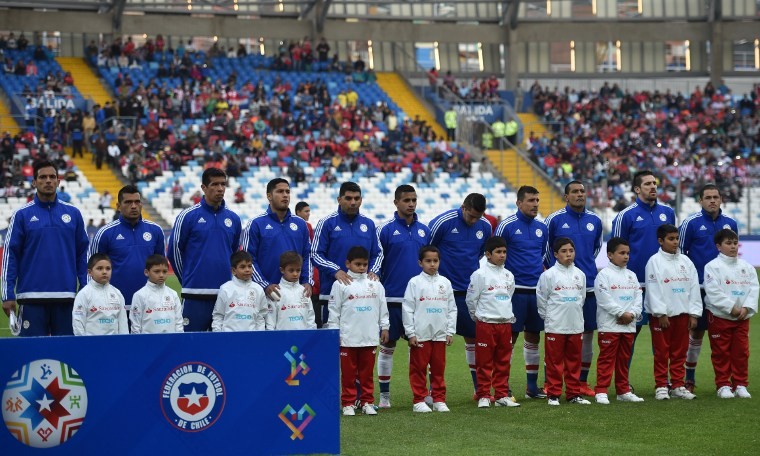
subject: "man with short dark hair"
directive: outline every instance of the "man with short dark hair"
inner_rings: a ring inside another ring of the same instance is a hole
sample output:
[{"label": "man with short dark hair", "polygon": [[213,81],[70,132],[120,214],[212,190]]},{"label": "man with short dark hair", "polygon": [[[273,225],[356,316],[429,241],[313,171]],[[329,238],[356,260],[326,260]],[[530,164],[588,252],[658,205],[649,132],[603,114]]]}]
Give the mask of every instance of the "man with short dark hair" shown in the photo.
[{"label": "man with short dark hair", "polygon": [[525,398],[544,399],[546,395],[543,389],[539,387],[537,382],[540,357],[539,346],[540,332],[544,330],[544,322],[538,314],[536,291],[539,278],[543,271],[543,258],[548,255],[549,248],[547,226],[536,219],[539,205],[539,190],[530,186],[521,186],[517,193],[517,213],[506,218],[499,225],[494,235],[503,237],[507,244],[507,258],[504,266],[515,276],[515,292],[512,298],[512,302],[515,321],[512,325],[513,344],[517,339],[520,332],[524,332],[523,352],[526,366],[527,384]]},{"label": "man with short dark hair", "polygon": [[691,215],[682,222],[679,232],[680,251],[691,259],[697,271],[700,285],[703,304],[703,315],[698,319],[696,328],[690,330],[689,345],[686,357],[686,375],[685,386],[688,391],[693,392],[695,387],[695,373],[705,331],[708,329],[708,313],[704,309],[705,302],[704,275],[705,266],[714,259],[718,257],[718,250],[714,241],[714,235],[723,229],[729,229],[738,234],[737,222],[732,218],[722,213],[721,206],[722,199],[718,187],[714,184],[706,184],[699,190],[698,200],[702,208],[700,212]]},{"label": "man with short dark hair", "polygon": [[20,336],[73,335],[72,312],[76,291],[87,284],[87,255],[88,239],[82,215],[76,207],[60,200],[56,193],[59,182],[56,166],[48,160],[34,163],[32,184],[37,190],[33,200],[13,213],[5,239],[0,280],[3,309],[7,315],[15,311],[18,303]]},{"label": "man with short dark hair", "polygon": [[303,262],[299,281],[304,287],[307,297],[311,297],[311,256],[310,251],[311,245],[308,227],[305,221],[299,217],[291,214],[289,209],[290,197],[290,186],[288,181],[282,178],[274,178],[267,184],[266,193],[269,205],[266,211],[250,219],[242,232],[240,249],[250,253],[252,257],[253,269],[253,275],[252,280],[263,288],[267,296],[271,298],[273,290],[279,291],[279,285],[282,275],[280,269],[280,255],[287,251],[294,251],[301,255]]},{"label": "man with short dark hair", "polygon": [[370,253],[368,277],[373,280],[378,280],[383,258],[383,254],[374,222],[369,218],[359,212],[362,201],[362,195],[360,186],[353,182],[345,182],[340,186],[337,211],[320,220],[317,224],[311,252],[312,258],[319,270],[320,276],[320,301],[322,308],[322,322],[328,322],[327,302],[332,285],[336,280],[346,285],[353,281],[346,271],[346,255],[353,246],[361,246],[367,249]]},{"label": "man with short dark hair", "polygon": [[[653,172],[648,170],[641,170],[634,175],[632,183],[632,190],[636,195],[635,201],[616,216],[612,223],[612,236],[625,238],[630,244],[630,256],[628,268],[636,274],[642,288],[644,302],[646,302],[646,282],[645,267],[650,258],[660,250],[660,245],[657,239],[657,227],[666,224],[676,225],[676,218],[674,210],[669,206],[658,202],[658,181]],[[649,322],[649,316],[646,312],[642,312],[642,317],[637,323],[636,338],[641,331],[641,327]]]},{"label": "man with short dark hair", "polygon": [[384,287],[390,317],[389,340],[380,346],[377,364],[378,378],[380,389],[379,408],[390,408],[390,383],[393,365],[393,355],[397,342],[404,334],[402,315],[402,305],[407,285],[412,278],[420,274],[419,249],[430,243],[430,230],[426,225],[419,221],[416,213],[417,197],[415,188],[410,185],[401,185],[395,190],[394,203],[396,209],[391,219],[378,227],[378,233],[383,252],[383,259],[381,281]]},{"label": "man with short dark hair", "polygon": [[199,203],[182,211],[176,219],[168,241],[167,257],[182,287],[183,311],[185,331],[209,331],[211,327],[213,309],[219,288],[230,279],[230,257],[240,246],[241,224],[239,216],[225,206],[224,197],[227,186],[227,177],[223,170],[211,167],[203,172],[201,189],[204,195]]},{"label": "man with short dark hair", "polygon": [[487,206],[485,196],[478,193],[469,193],[459,208],[446,211],[430,221],[431,239],[430,244],[439,248],[441,261],[439,269],[439,273],[451,281],[457,308],[457,316],[456,333],[464,338],[466,356],[475,389],[477,390],[475,358],[475,323],[470,316],[465,300],[471,276],[479,267],[479,259],[484,253],[485,242],[492,234],[491,224],[483,216]]},{"label": "man with short dark hair", "polygon": [[91,243],[88,257],[100,252],[108,255],[112,264],[112,271],[111,284],[120,290],[125,300],[125,308],[129,311],[134,293],[144,286],[146,281],[144,274],[146,259],[151,255],[156,254],[163,255],[165,251],[165,237],[162,229],[158,224],[142,218],[142,199],[139,189],[133,185],[127,185],[120,189],[117,196],[117,208],[118,218],[98,230]]},{"label": "man with short dark hair", "polygon": [[[595,212],[586,209],[587,195],[585,187],[582,182],[575,180],[565,185],[564,198],[567,203],[566,207],[555,212],[547,217],[544,222],[548,230],[548,245],[553,245],[554,241],[562,236],[574,241],[575,255],[574,265],[583,272],[586,277],[586,296],[583,307],[584,331],[582,342],[580,382],[582,395],[595,397],[595,391],[588,386],[588,375],[593,359],[593,334],[597,327],[597,320],[596,316],[597,308],[594,286],[597,273],[596,258],[601,249],[603,230],[601,219]],[[556,259],[551,249],[549,249],[544,260],[547,269],[554,265]]]}]

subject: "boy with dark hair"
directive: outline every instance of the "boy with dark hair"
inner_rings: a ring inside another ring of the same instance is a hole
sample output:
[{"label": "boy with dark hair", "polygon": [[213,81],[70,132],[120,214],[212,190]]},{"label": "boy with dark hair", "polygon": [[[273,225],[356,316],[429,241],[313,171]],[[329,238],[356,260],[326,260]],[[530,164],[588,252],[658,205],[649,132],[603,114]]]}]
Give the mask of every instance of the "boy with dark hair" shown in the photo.
[{"label": "boy with dark hair", "polygon": [[[702,305],[696,268],[688,257],[678,252],[679,232],[677,227],[671,224],[665,224],[657,227],[657,237],[661,248],[647,263],[645,270],[647,292],[644,301],[644,308],[651,315],[650,326],[654,356],[655,400],[666,400],[672,397],[690,400],[697,397],[685,388],[685,365],[690,329],[696,327],[697,321],[702,312]],[[669,394],[668,388],[669,382],[672,387]]]},{"label": "boy with dark hair", "polygon": [[565,237],[560,237],[554,241],[552,249],[557,262],[540,276],[536,292],[538,312],[545,324],[545,363],[548,403],[551,407],[560,405],[559,399],[564,381],[566,398],[570,403],[587,405],[591,403],[583,398],[580,380],[582,341],[584,325],[583,314],[583,306],[586,293],[586,276],[574,265],[575,251],[573,241]]},{"label": "boy with dark hair", "polygon": [[324,328],[340,330],[340,353],[342,390],[341,399],[343,416],[355,416],[355,407],[354,402],[357,396],[357,380],[360,388],[360,402],[364,415],[376,415],[373,396],[374,388],[373,373],[378,342],[385,343],[388,339],[389,320],[384,288],[380,282],[368,279],[367,272],[370,254],[366,248],[359,246],[353,246],[348,251],[345,265],[348,270],[347,275],[351,280],[348,284],[338,281],[334,282],[331,289],[329,304],[329,319]]},{"label": "boy with dark hair", "polygon": [[487,262],[472,274],[467,292],[466,301],[470,317],[476,323],[476,349],[475,354],[477,381],[478,408],[490,408],[491,389],[493,387],[496,406],[516,407],[521,405],[509,397],[509,380],[512,352],[512,324],[515,320],[511,300],[515,289],[514,278],[511,272],[504,268],[507,252],[506,241],[501,237],[491,237],[486,241],[484,249]]},{"label": "boy with dark hair", "polygon": [[169,271],[169,262],[163,255],[153,254],[146,259],[144,273],[148,280],[146,284],[134,294],[129,315],[131,326],[131,333],[136,334],[173,333],[184,332],[181,301],[174,290],[164,284]]},{"label": "boy with dark hair", "polygon": [[233,278],[221,286],[217,297],[212,316],[212,330],[216,332],[246,331],[265,330],[265,316],[268,310],[263,289],[259,285],[252,281],[253,269],[251,256],[248,252],[240,250],[232,254],[230,262]]},{"label": "boy with dark hair", "polygon": [[757,276],[754,268],[748,263],[738,257],[738,234],[728,229],[722,229],[713,237],[720,254],[705,266],[704,279],[709,326],[708,330],[718,397],[726,399],[731,397],[752,398],[748,391],[749,319],[757,313],[759,289]]},{"label": "boy with dark hair", "polygon": [[[426,245],[419,249],[419,262],[422,272],[410,279],[405,290],[402,308],[402,317],[404,329],[409,342],[410,352],[409,379],[413,394],[413,412],[426,413],[433,411],[448,412],[449,408],[446,404],[446,385],[444,379],[446,359],[446,346],[451,345],[455,331],[457,310],[451,285],[448,279],[438,274],[440,259],[440,252],[435,246]],[[428,366],[430,366],[430,393],[433,400],[432,409],[424,401],[428,394],[427,381]]]},{"label": "boy with dark hair", "polygon": [[272,292],[270,299],[267,300],[268,310],[266,317],[266,329],[271,330],[302,329],[316,329],[315,314],[312,306],[310,297],[306,296],[304,286],[298,282],[304,262],[299,254],[294,251],[286,251],[280,255],[279,259],[281,278],[278,289]]},{"label": "boy with dark hair", "polygon": [[104,254],[94,254],[87,263],[88,273],[92,280],[77,293],[72,313],[72,325],[74,335],[95,335],[128,334],[129,332],[124,299],[120,291],[110,284],[112,267],[109,257]]},{"label": "boy with dark hair", "polygon": [[636,274],[626,268],[630,254],[630,248],[627,240],[614,236],[607,242],[607,254],[610,264],[597,274],[594,289],[597,304],[596,317],[598,328],[599,355],[597,361],[597,383],[595,389],[596,402],[605,405],[610,404],[607,393],[614,371],[617,400],[625,402],[640,402],[644,400],[631,392],[628,377],[630,356],[636,329],[636,322],[642,311],[642,294]]}]

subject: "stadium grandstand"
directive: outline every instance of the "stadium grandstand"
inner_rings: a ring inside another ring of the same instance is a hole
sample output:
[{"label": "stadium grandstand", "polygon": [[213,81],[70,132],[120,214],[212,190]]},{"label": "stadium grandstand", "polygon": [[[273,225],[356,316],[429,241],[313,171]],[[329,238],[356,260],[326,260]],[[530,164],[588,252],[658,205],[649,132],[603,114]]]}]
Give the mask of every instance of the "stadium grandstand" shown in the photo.
[{"label": "stadium grandstand", "polygon": [[470,191],[485,194],[492,215],[503,218],[515,212],[516,189],[525,184],[539,188],[543,217],[563,206],[562,187],[574,178],[585,181],[592,192],[590,202],[609,230],[614,215],[631,200],[630,178],[637,169],[655,169],[661,181],[662,201],[675,207],[679,221],[699,209],[694,189],[715,181],[724,195],[724,210],[738,221],[741,234],[760,234],[760,141],[760,0],[510,0],[498,1],[210,0],[0,1],[0,214],[0,229],[6,229],[10,213],[31,199],[31,162],[38,157],[52,158],[61,171],[61,191],[96,225],[114,217],[115,194],[122,185],[135,182],[147,198],[144,215],[169,229],[179,211],[200,197],[200,174],[206,166],[222,167],[231,178],[226,199],[244,221],[266,209],[265,184],[280,175],[293,182],[292,202],[309,201],[315,221],[334,210],[338,184],[351,179],[364,189],[363,213],[380,222],[393,212],[393,190],[402,183],[416,183],[420,200],[418,211],[423,222],[459,204]]}]

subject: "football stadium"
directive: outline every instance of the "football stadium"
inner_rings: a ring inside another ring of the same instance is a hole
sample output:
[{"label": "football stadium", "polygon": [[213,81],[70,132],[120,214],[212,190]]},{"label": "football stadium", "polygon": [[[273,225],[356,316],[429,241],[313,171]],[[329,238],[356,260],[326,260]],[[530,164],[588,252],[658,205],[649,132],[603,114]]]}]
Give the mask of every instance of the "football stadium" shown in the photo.
[{"label": "football stadium", "polygon": [[547,454],[751,454],[757,446],[758,388],[758,283],[760,275],[760,0],[0,0],[0,270],[3,311],[0,316],[1,453],[128,454],[179,451],[191,454]]}]

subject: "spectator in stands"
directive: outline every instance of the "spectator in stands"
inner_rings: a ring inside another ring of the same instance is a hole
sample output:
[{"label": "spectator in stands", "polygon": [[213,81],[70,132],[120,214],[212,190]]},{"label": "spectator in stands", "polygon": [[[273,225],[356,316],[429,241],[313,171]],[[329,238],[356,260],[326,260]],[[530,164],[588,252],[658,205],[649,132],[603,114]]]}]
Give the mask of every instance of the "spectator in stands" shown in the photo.
[{"label": "spectator in stands", "polygon": [[60,188],[58,194],[58,199],[66,203],[70,203],[71,201],[71,195],[66,192],[64,186],[60,186]]},{"label": "spectator in stands", "polygon": [[110,209],[111,207],[112,197],[108,191],[104,191],[100,198],[99,203],[98,209],[100,209],[102,213],[105,213],[105,209]]}]

